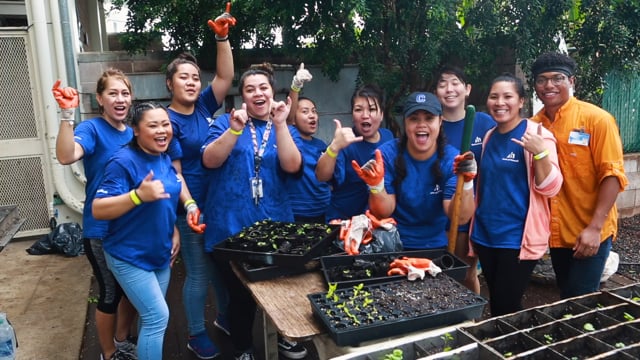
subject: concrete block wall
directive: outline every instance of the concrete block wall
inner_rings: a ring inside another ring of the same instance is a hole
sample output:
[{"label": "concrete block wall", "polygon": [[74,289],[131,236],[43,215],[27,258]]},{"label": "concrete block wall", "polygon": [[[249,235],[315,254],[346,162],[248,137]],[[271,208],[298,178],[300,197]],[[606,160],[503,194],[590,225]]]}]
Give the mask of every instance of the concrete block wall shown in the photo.
[{"label": "concrete block wall", "polygon": [[629,181],[629,183],[624,192],[620,193],[616,202],[619,213],[619,217],[629,217],[640,214],[640,167],[639,169],[640,161],[640,153],[630,153],[624,155],[624,163],[625,173]]}]

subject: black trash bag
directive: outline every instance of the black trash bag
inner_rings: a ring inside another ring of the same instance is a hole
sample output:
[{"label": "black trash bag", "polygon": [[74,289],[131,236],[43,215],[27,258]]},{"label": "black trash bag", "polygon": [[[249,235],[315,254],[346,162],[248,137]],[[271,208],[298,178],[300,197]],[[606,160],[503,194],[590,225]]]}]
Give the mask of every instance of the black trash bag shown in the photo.
[{"label": "black trash bag", "polygon": [[30,255],[40,255],[58,253],[68,257],[72,257],[84,254],[81,226],[77,223],[62,223],[64,224],[57,225],[53,231],[42,238],[32,245],[27,251]]},{"label": "black trash bag", "polygon": [[397,228],[394,224],[388,231],[382,227],[375,228],[372,232],[372,241],[366,245],[361,245],[360,250],[361,254],[379,253],[390,252],[398,252],[403,250],[403,246]]}]

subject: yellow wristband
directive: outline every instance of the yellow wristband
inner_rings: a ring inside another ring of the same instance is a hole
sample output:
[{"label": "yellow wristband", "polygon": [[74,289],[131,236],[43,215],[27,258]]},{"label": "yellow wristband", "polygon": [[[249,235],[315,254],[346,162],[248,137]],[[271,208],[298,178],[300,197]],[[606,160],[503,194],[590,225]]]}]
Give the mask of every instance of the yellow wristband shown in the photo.
[{"label": "yellow wristband", "polygon": [[230,133],[231,133],[236,136],[240,136],[243,132],[243,130],[235,130],[231,128],[229,128]]},{"label": "yellow wristband", "polygon": [[190,199],[190,200],[185,201],[183,205],[183,207],[186,211],[188,207],[191,204],[196,204],[196,201],[194,199]]},{"label": "yellow wristband", "polygon": [[135,189],[133,191],[132,189],[129,193],[130,198],[134,204],[135,205],[137,206],[142,204],[143,202],[138,195]]},{"label": "yellow wristband", "polygon": [[291,85],[291,90],[297,93],[299,93],[301,90],[301,88],[294,86],[296,85]]},{"label": "yellow wristband", "polygon": [[540,160],[544,158],[549,155],[549,150],[547,149],[543,150],[545,151],[540,152],[540,153],[533,156],[534,159],[536,160]]},{"label": "yellow wristband", "polygon": [[325,153],[330,157],[335,159],[337,157],[337,153],[333,152],[330,147],[329,145],[326,149]]}]

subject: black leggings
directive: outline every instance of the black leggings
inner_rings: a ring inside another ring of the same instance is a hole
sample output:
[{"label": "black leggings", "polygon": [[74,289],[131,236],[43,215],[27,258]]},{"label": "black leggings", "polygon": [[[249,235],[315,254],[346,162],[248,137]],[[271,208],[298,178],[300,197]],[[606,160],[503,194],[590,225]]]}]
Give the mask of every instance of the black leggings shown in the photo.
[{"label": "black leggings", "polygon": [[491,315],[496,316],[502,315],[522,310],[522,298],[529,283],[531,275],[538,261],[536,260],[520,260],[518,257],[521,249],[513,249],[491,248],[473,243],[474,248],[479,257],[483,275],[487,284],[489,291]]},{"label": "black leggings", "polygon": [[123,295],[123,291],[111,272],[108,268],[106,263],[101,239],[83,238],[83,244],[85,253],[93,269],[94,275],[99,286],[99,296],[97,305],[97,309],[102,312],[108,314],[115,314],[117,310],[119,302]]}]

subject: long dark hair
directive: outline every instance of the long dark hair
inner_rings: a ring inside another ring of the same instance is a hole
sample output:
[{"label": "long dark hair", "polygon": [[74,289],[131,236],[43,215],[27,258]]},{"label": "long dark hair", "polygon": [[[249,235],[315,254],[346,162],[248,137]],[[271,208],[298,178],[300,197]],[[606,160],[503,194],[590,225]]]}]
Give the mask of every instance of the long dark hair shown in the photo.
[{"label": "long dark hair", "polygon": [[[397,150],[397,155],[394,161],[396,172],[396,176],[392,184],[397,189],[399,189],[401,184],[406,177],[407,176],[406,165],[403,154],[407,151],[407,146],[408,138],[405,131],[401,137],[397,144],[398,152]],[[441,170],[440,161],[444,157],[447,140],[441,125],[438,137],[436,141],[437,148],[436,153],[437,156],[436,160],[432,166],[431,171],[435,179],[437,184],[441,184],[444,179],[444,175]]]},{"label": "long dark hair", "polygon": [[199,76],[201,71],[197,63],[196,58],[191,54],[186,52],[178,55],[167,67],[165,77],[166,80],[165,83],[168,91],[171,93],[171,90],[168,85],[168,82],[172,81],[173,77],[176,73],[180,65],[185,64],[189,64],[194,66],[198,70]]}]

